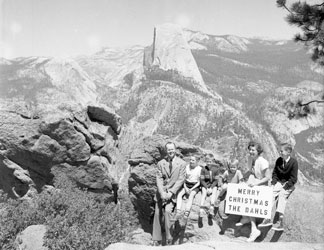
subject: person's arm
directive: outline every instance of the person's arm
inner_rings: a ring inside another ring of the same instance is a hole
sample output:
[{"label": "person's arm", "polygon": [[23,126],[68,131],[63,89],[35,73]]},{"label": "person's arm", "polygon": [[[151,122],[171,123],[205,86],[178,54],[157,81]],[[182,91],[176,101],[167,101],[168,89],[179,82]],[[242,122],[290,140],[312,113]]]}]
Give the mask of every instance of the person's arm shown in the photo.
[{"label": "person's arm", "polygon": [[297,181],[298,177],[298,164],[297,160],[294,159],[293,163],[292,164],[292,170],[291,168],[290,176],[288,180],[284,186],[283,188],[286,190],[289,189],[294,186],[294,185]]},{"label": "person's arm", "polygon": [[201,185],[205,188],[208,189],[207,182],[206,184],[205,177],[205,171],[207,170],[203,169],[201,170],[200,181]]},{"label": "person's arm", "polygon": [[224,175],[220,175],[218,181],[218,187],[221,187],[225,182],[225,180]]},{"label": "person's arm", "polygon": [[187,186],[185,182],[184,183],[184,187],[185,193],[188,193],[189,192],[189,188]]},{"label": "person's arm", "polygon": [[161,198],[164,199],[165,199],[165,193],[163,185],[163,178],[162,167],[162,163],[160,162],[159,161],[157,165],[156,180],[157,186],[157,190],[160,195]]},{"label": "person's arm", "polygon": [[227,180],[228,176],[228,170],[224,170],[226,171],[220,176],[220,179],[222,183],[220,184],[224,184]]},{"label": "person's arm", "polygon": [[189,190],[191,191],[200,186],[200,181],[199,181],[190,189]]},{"label": "person's arm", "polygon": [[267,168],[263,171],[265,171],[265,177],[259,180],[257,178],[254,183],[249,184],[249,186],[254,187],[252,186],[257,186],[262,185],[266,183],[270,180],[271,176],[271,172],[269,168]]},{"label": "person's arm", "polygon": [[213,177],[212,183],[210,189],[212,190],[219,182],[220,174],[219,176],[219,171],[217,171],[213,170],[212,173],[212,179]]},{"label": "person's arm", "polygon": [[275,185],[278,181],[279,180],[278,173],[278,167],[283,164],[283,158],[280,157],[276,160],[275,165],[275,166],[273,170],[272,175],[271,185]]},{"label": "person's arm", "polygon": [[237,170],[238,179],[239,183],[240,183],[244,182],[244,178],[242,172],[239,170]]}]

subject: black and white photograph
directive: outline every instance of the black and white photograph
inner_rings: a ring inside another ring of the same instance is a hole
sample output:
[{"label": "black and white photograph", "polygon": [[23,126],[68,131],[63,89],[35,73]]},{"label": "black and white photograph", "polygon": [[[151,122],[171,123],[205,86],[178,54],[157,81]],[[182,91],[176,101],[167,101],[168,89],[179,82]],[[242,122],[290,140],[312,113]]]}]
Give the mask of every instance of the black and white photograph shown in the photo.
[{"label": "black and white photograph", "polygon": [[0,250],[206,250],[324,250],[324,0],[0,0]]}]

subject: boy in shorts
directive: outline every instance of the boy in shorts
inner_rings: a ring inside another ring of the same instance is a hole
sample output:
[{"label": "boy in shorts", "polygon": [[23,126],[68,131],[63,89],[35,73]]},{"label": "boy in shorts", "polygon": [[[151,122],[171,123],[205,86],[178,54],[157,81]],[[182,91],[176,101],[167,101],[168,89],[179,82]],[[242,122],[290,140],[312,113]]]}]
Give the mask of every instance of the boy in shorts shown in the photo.
[{"label": "boy in shorts", "polygon": [[184,214],[184,218],[185,222],[186,222],[189,216],[191,208],[195,195],[199,192],[200,182],[201,168],[197,163],[197,159],[194,155],[190,157],[190,162],[186,167],[186,178],[183,187],[180,191],[177,196],[176,213],[176,219],[180,218],[182,204],[182,200],[184,195],[189,195],[185,210]]}]

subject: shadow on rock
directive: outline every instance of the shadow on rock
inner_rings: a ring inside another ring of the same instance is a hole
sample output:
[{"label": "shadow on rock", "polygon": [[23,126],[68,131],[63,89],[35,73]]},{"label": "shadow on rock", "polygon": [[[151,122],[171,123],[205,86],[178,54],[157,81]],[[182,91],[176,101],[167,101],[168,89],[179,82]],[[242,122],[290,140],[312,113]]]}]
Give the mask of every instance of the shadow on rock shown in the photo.
[{"label": "shadow on rock", "polygon": [[265,240],[268,235],[269,232],[271,228],[271,224],[270,226],[258,228],[260,230],[261,234],[257,239],[256,242],[261,242]]},{"label": "shadow on rock", "polygon": [[283,233],[283,231],[275,231],[275,232],[272,237],[270,241],[271,242],[277,242],[280,238]]},{"label": "shadow on rock", "polygon": [[186,225],[184,225],[184,226],[180,224],[179,220],[175,221],[175,222],[173,226],[173,242],[171,243],[176,244],[174,243],[179,242],[179,244],[182,244],[185,236],[185,229]]}]

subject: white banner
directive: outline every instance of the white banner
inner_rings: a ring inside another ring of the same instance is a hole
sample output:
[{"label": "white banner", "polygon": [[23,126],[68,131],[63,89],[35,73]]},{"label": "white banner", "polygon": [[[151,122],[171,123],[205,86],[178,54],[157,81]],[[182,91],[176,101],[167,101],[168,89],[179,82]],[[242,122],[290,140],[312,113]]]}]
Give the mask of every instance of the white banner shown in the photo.
[{"label": "white banner", "polygon": [[258,186],[250,187],[245,183],[239,184],[229,183],[228,185],[226,198],[225,209],[225,213],[230,214],[242,215],[254,217],[266,218],[271,219],[272,202],[273,188],[268,186]]}]

